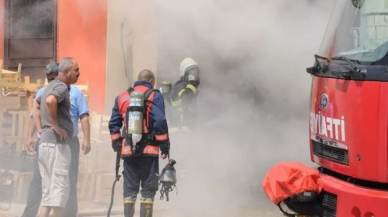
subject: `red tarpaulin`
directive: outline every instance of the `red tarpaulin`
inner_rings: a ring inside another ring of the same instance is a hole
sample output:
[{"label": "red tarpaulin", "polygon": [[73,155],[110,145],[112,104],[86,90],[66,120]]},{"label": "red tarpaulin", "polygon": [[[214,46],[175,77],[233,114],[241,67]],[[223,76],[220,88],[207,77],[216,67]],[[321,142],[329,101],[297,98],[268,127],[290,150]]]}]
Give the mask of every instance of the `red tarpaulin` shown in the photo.
[{"label": "red tarpaulin", "polygon": [[287,163],[280,163],[271,168],[269,172],[266,175],[262,183],[264,190],[269,198],[273,202],[277,205],[284,200],[291,196],[297,195],[306,191],[314,191],[319,194],[323,188],[323,184],[319,174],[318,170],[308,167],[300,163],[296,162],[289,162]]}]

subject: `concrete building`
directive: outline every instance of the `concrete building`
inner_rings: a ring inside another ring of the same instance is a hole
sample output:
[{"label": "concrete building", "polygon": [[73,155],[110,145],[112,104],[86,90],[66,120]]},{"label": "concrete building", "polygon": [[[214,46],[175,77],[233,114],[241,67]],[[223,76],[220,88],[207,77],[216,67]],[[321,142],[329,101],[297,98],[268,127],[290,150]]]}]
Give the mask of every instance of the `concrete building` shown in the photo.
[{"label": "concrete building", "polygon": [[72,56],[79,62],[81,75],[78,84],[83,84],[88,80],[90,84],[90,106],[91,110],[101,114],[110,114],[114,97],[132,83],[140,70],[145,68],[153,70],[156,74],[157,56],[155,29],[152,7],[152,1],[132,0],[118,0],[112,1],[102,0],[0,0],[0,43],[0,57],[4,62],[4,68],[15,70],[18,64],[22,62],[22,77],[29,74],[32,82],[39,78],[44,78],[43,69],[51,61],[59,61],[62,57]]}]

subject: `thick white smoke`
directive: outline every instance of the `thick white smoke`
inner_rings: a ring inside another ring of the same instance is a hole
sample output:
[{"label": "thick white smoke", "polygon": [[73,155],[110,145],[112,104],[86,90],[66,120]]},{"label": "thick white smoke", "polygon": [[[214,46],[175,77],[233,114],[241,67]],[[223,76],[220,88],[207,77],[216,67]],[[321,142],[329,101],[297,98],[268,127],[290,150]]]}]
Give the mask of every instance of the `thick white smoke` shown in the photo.
[{"label": "thick white smoke", "polygon": [[313,56],[318,50],[335,1],[303,0],[290,1],[284,0],[248,0],[242,1],[222,0],[200,0],[192,1],[172,0],[155,3],[155,12],[157,16],[158,40],[158,73],[163,79],[178,80],[180,61],[187,56],[194,58],[201,66],[201,85],[198,100],[202,126],[198,133],[198,137],[190,141],[182,139],[172,139],[172,157],[178,160],[177,167],[180,180],[178,197],[173,195],[168,205],[182,216],[239,216],[245,212],[259,212],[259,216],[274,216],[265,213],[273,208],[277,214],[276,207],[271,205],[261,189],[261,182],[268,169],[277,162],[293,160],[309,163],[308,134],[308,114],[311,79],[305,69],[313,64]]},{"label": "thick white smoke", "polygon": [[[201,83],[198,101],[202,127],[193,140],[173,138],[171,146],[172,157],[177,160],[178,184],[178,196],[173,192],[168,203],[156,200],[156,206],[162,209],[169,208],[165,213],[155,213],[156,216],[178,216],[185,217],[200,216],[204,217],[211,216],[233,217],[240,216],[281,216],[276,207],[270,203],[261,189],[262,179],[269,168],[277,162],[295,160],[309,163],[308,136],[308,105],[311,80],[305,69],[313,64],[313,54],[317,52],[325,30],[329,16],[334,5],[334,0],[171,0],[167,1],[154,1],[158,44],[158,77],[175,82],[179,77],[179,64],[182,59],[189,56],[195,59],[201,66]],[[83,14],[84,22],[92,20],[99,14],[91,14],[86,10]],[[87,9],[88,5],[81,1],[77,1]],[[160,161],[162,167],[166,161]]]}]

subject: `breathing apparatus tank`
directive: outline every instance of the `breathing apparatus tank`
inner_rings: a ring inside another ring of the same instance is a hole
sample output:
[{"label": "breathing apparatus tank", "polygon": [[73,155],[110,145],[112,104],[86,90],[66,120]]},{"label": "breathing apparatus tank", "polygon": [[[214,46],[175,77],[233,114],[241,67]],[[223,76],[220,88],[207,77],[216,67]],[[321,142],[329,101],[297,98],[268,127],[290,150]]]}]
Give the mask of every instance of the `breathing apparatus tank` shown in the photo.
[{"label": "breathing apparatus tank", "polygon": [[130,94],[129,99],[130,97],[130,102],[129,106],[127,110],[127,122],[128,124],[127,135],[131,137],[133,146],[132,148],[134,152],[135,151],[137,147],[137,143],[142,139],[143,129],[143,124],[144,98],[144,94],[140,92],[133,90]]},{"label": "breathing apparatus tank", "polygon": [[159,89],[164,99],[165,107],[165,111],[167,122],[168,124],[171,117],[171,111],[172,113],[170,106],[171,108],[172,101],[171,96],[172,86],[171,82],[167,81],[162,81],[160,84],[160,85]]},{"label": "breathing apparatus tank", "polygon": [[163,97],[168,104],[170,104],[171,100],[170,102],[170,96],[172,88],[172,86],[171,82],[167,81],[162,81],[160,85],[160,88],[159,89],[161,93],[163,96]]},{"label": "breathing apparatus tank", "polygon": [[163,200],[164,196],[163,196],[165,193],[166,197],[166,201],[169,201],[169,192],[172,192],[174,187],[176,188],[177,179],[176,172],[174,166],[176,163],[176,161],[172,159],[170,159],[168,164],[164,167],[160,176],[160,181],[161,189],[160,191],[161,195],[160,199]]}]

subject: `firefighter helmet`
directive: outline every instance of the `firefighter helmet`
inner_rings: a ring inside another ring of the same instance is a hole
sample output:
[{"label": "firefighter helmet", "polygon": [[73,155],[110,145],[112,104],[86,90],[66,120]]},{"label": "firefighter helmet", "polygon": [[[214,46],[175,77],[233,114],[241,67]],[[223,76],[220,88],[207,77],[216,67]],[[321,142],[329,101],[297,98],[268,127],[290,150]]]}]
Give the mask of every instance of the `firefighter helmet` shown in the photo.
[{"label": "firefighter helmet", "polygon": [[181,62],[180,67],[180,76],[183,77],[184,77],[186,72],[190,69],[193,68],[197,68],[199,67],[196,61],[195,62],[192,58],[188,57],[186,58]]},{"label": "firefighter helmet", "polygon": [[166,195],[166,200],[169,201],[169,192],[171,192],[176,185],[177,181],[176,171],[174,167],[176,161],[172,159],[170,159],[169,162],[162,171],[161,175],[160,176],[160,181],[161,189],[160,191],[161,195],[160,199],[164,199],[164,195]]}]

